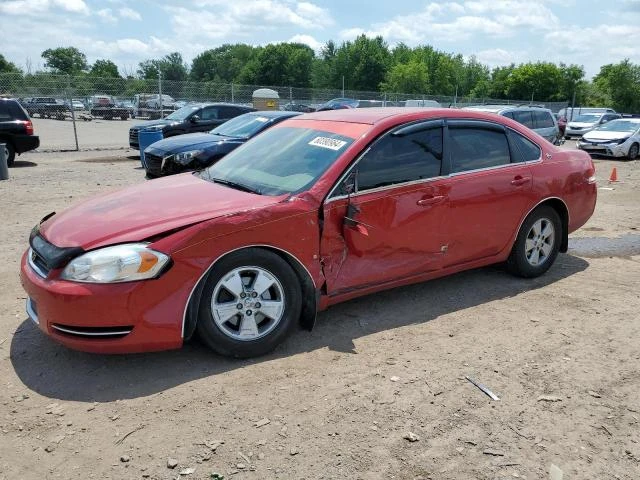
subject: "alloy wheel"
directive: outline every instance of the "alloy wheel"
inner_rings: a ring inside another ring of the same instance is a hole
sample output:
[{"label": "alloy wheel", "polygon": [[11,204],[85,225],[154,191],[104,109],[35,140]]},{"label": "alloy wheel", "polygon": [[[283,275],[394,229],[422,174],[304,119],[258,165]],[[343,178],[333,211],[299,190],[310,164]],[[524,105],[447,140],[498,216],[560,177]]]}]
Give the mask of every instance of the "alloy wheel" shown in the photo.
[{"label": "alloy wheel", "polygon": [[547,261],[553,250],[555,239],[555,229],[552,221],[546,218],[539,218],[532,226],[527,235],[525,243],[525,255],[528,263],[535,267],[542,265]]}]

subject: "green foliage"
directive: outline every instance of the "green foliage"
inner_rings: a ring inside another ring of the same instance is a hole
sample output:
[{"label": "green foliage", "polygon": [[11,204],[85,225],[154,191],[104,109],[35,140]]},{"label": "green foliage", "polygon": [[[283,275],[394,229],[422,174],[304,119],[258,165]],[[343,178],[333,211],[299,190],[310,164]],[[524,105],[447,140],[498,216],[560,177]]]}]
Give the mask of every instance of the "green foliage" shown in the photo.
[{"label": "green foliage", "polygon": [[215,81],[229,83],[236,82],[245,65],[256,56],[257,49],[251,46],[244,44],[226,44],[217,48],[208,50],[195,57],[191,66],[190,79],[194,81]]},{"label": "green foliage", "polygon": [[387,45],[381,37],[369,38],[364,35],[360,35],[352,42],[344,42],[336,51],[332,63],[332,67],[330,71],[331,84],[332,88],[340,88],[344,76],[346,88],[354,90],[377,91],[380,85],[384,80],[391,61],[391,56]]},{"label": "green foliage", "polygon": [[145,79],[158,79],[158,70],[162,73],[163,80],[174,81],[182,81],[187,80],[188,75],[187,71],[187,67],[183,60],[182,55],[177,52],[173,52],[160,59],[153,59],[144,61],[139,64],[138,75]]},{"label": "green foliage", "polygon": [[110,60],[97,60],[92,66],[88,74],[95,77],[110,78],[121,78],[118,69],[115,63]]},{"label": "green foliage", "polygon": [[51,69],[53,73],[60,74],[77,75],[83,72],[88,68],[86,56],[81,51],[74,47],[60,47],[53,49],[48,49],[42,52],[41,56],[45,59],[45,66]]},{"label": "green foliage", "polygon": [[13,63],[6,60],[4,56],[0,53],[0,73],[21,73],[21,70]]},{"label": "green foliage", "polygon": [[384,82],[381,85],[382,90],[388,92],[398,92],[412,94],[424,94],[429,92],[429,80],[426,63],[415,59],[405,63],[399,63],[393,66],[389,71]]},{"label": "green foliage", "polygon": [[613,108],[621,112],[640,112],[640,65],[633,64],[627,58],[618,64],[610,64],[602,66],[600,72],[594,77],[594,83],[601,95],[611,98]]}]

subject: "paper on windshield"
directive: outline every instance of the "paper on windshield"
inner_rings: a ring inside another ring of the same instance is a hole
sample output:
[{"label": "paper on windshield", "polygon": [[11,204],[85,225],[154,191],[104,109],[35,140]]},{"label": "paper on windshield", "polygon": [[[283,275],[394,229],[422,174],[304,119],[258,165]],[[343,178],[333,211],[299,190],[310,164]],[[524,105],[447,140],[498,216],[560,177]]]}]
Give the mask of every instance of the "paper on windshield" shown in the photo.
[{"label": "paper on windshield", "polygon": [[318,147],[330,149],[335,151],[340,150],[348,142],[332,138],[318,136],[309,142],[309,145],[317,146]]}]

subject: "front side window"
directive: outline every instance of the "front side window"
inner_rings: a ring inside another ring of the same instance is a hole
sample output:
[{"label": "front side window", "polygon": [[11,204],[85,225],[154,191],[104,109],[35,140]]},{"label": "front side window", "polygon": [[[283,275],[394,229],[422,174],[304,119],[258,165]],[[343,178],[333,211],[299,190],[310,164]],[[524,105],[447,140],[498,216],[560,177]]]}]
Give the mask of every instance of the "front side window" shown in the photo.
[{"label": "front side window", "polygon": [[399,136],[387,135],[372,146],[370,150],[361,158],[357,165],[358,191],[362,191],[389,185],[436,177],[440,175],[441,170],[443,146],[441,126]]},{"label": "front side window", "polygon": [[476,127],[456,127],[451,125],[449,129],[451,149],[451,173],[456,173],[493,167],[511,163],[508,141],[504,133],[496,130]]},{"label": "front side window", "polygon": [[200,119],[206,121],[219,119],[218,110],[216,107],[207,107],[202,110],[201,114]]}]

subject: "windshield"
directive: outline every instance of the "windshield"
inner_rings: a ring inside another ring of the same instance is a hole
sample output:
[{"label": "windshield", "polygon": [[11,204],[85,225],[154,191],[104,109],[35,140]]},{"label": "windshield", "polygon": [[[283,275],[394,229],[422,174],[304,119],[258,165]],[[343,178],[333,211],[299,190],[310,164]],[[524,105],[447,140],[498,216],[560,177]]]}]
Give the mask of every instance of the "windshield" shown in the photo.
[{"label": "windshield", "polygon": [[213,181],[217,179],[244,187],[261,194],[274,196],[289,193],[296,193],[309,188],[348,147],[354,140],[334,133],[302,128],[283,127],[269,129],[227,155],[201,174],[203,179]]},{"label": "windshield", "polygon": [[228,137],[249,138],[257,133],[269,123],[271,119],[260,115],[251,113],[239,116],[230,120],[210,131],[210,133]]},{"label": "windshield", "polygon": [[586,123],[594,123],[598,121],[602,115],[603,114],[585,114],[574,117],[573,122]]},{"label": "windshield", "polygon": [[614,120],[607,123],[598,128],[598,131],[628,132],[632,132],[640,128],[640,122],[636,121],[624,120]]},{"label": "windshield", "polygon": [[199,106],[185,106],[175,111],[166,117],[165,118],[169,120],[183,121],[192,113],[200,108]]}]

